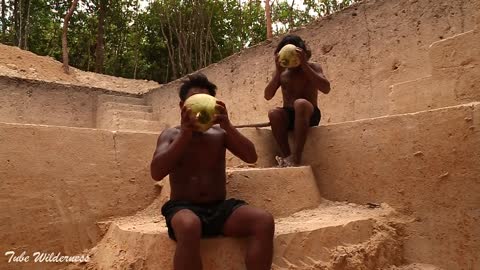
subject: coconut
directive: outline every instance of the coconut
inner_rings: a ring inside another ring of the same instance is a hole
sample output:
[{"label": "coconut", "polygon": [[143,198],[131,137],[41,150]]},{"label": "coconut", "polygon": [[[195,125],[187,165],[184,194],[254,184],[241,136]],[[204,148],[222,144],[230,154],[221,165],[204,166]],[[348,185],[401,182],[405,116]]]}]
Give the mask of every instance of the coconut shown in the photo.
[{"label": "coconut", "polygon": [[193,115],[196,119],[195,131],[204,132],[210,128],[213,124],[214,119],[214,115],[216,114],[216,104],[217,99],[211,95],[205,94],[196,94],[191,96],[185,101],[184,106],[190,109]]},{"label": "coconut", "polygon": [[300,60],[296,51],[296,46],[292,44],[286,44],[279,52],[279,61],[281,66],[287,68],[291,68],[298,67],[300,64]]}]

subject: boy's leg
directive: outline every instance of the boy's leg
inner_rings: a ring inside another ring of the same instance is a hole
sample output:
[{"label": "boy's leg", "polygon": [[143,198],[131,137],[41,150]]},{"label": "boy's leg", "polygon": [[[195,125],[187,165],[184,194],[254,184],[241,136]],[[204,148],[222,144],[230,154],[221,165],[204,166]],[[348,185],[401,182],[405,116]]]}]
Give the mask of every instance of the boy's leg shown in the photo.
[{"label": "boy's leg", "polygon": [[174,231],[177,242],[174,260],[174,270],[201,270],[202,266],[200,254],[200,243],[202,228],[200,219],[190,210],[184,209],[177,212],[173,217],[171,221],[171,224]]},{"label": "boy's leg", "polygon": [[310,124],[310,119],[313,113],[314,108],[312,104],[308,101],[304,99],[297,99],[294,103],[295,116],[294,139],[294,148],[293,155],[287,159],[296,165],[300,164],[303,151],[306,139]]},{"label": "boy's leg", "polygon": [[268,114],[271,125],[273,135],[276,141],[279,146],[282,158],[288,157],[291,153],[288,141],[288,118],[287,114],[284,109],[280,108],[276,108],[269,111],[269,114]]},{"label": "boy's leg", "polygon": [[257,208],[246,205],[243,205],[236,209],[226,221],[223,232],[225,236],[238,237],[250,237],[245,261],[248,270],[270,270],[272,262],[273,252],[274,222],[272,215],[265,211]]}]

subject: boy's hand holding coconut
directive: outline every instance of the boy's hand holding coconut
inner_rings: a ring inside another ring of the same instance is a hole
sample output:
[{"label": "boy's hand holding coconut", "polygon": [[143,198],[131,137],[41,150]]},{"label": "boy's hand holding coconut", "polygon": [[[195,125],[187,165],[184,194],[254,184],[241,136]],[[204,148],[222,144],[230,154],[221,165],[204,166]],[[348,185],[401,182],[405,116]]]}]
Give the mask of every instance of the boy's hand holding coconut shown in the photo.
[{"label": "boy's hand holding coconut", "polygon": [[204,94],[196,94],[187,99],[182,109],[182,123],[185,119],[186,124],[184,125],[191,127],[193,131],[204,132],[210,128],[215,124],[219,124],[222,129],[228,129],[231,125],[225,103],[210,95]]}]

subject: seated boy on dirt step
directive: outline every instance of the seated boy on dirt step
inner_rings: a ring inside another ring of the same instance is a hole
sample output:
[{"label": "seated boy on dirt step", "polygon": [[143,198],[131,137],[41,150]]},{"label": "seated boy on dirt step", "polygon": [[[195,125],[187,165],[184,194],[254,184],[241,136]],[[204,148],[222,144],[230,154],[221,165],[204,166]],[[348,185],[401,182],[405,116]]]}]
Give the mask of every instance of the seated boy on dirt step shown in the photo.
[{"label": "seated boy on dirt step", "polygon": [[272,261],[274,226],[274,221],[272,215],[263,210],[247,205],[244,201],[235,199],[226,199],[226,166],[225,155],[227,149],[244,161],[250,163],[256,162],[257,156],[253,143],[234,128],[229,120],[225,104],[217,100],[217,109],[218,113],[215,117],[215,125],[203,133],[193,131],[196,119],[184,105],[185,100],[190,96],[201,93],[208,94],[215,96],[217,87],[202,74],[195,74],[188,77],[180,88],[180,104],[181,109],[180,126],[163,131],[158,138],[157,146],[151,165],[151,172],[152,178],[159,181],[169,174],[171,189],[171,199],[162,206],[162,213],[166,219],[169,236],[177,242],[174,259],[174,270],[198,270],[203,269],[200,254],[200,238],[205,237],[211,237],[221,235],[232,237],[250,237],[245,262],[248,270],[270,270]]},{"label": "seated boy on dirt step", "polygon": [[[283,100],[283,107],[278,107],[269,111],[268,117],[269,117],[273,135],[280,149],[280,156],[275,157],[280,167],[291,166],[298,166],[301,162],[301,158],[309,127],[318,125],[321,118],[321,114],[317,103],[318,91],[328,94],[330,90],[330,84],[324,75],[321,66],[317,63],[308,61],[312,53],[306,47],[305,43],[299,36],[293,35],[287,35],[279,43],[275,51],[275,71],[271,80],[265,88],[265,100],[271,100],[280,86],[282,90]],[[296,50],[301,63],[298,67],[292,68],[283,68],[279,62],[279,52],[286,44],[292,44],[296,46]],[[290,149],[288,138],[288,132],[293,130],[294,137],[294,143],[293,154]]]}]

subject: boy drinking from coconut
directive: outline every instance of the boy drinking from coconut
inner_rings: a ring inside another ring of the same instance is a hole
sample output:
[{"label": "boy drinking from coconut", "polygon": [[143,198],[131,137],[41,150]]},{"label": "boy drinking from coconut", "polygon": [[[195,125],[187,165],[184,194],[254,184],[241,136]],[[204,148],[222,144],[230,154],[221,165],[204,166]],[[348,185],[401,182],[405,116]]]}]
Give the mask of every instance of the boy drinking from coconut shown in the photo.
[{"label": "boy drinking from coconut", "polygon": [[[283,100],[283,107],[278,107],[269,111],[268,117],[269,117],[273,135],[280,149],[280,156],[276,157],[277,161],[281,167],[290,166],[296,166],[300,164],[303,150],[307,134],[309,127],[319,125],[321,114],[317,103],[318,91],[328,94],[330,90],[330,84],[324,75],[321,66],[317,63],[308,61],[312,53],[306,47],[305,43],[299,36],[293,35],[287,35],[279,43],[275,51],[275,62],[276,68],[273,77],[266,87],[264,94],[266,100],[271,100],[275,95],[280,86],[282,90]],[[299,65],[295,67],[284,68],[285,64],[280,63],[279,53],[283,47],[288,44],[292,44],[296,46],[296,56],[299,59],[289,59],[292,60],[298,60]],[[288,140],[288,132],[293,130],[294,137],[294,145],[293,152],[291,151]]]},{"label": "boy drinking from coconut", "polygon": [[226,199],[226,168],[225,155],[227,149],[244,161],[250,163],[256,162],[257,156],[254,144],[235,129],[229,120],[225,103],[216,100],[216,113],[213,117],[215,125],[201,132],[198,127],[198,121],[191,109],[184,106],[185,102],[189,97],[199,94],[207,94],[215,97],[217,87],[202,74],[190,75],[184,82],[179,92],[181,112],[180,126],[163,131],[158,138],[157,147],[151,163],[151,172],[152,178],[159,181],[169,174],[171,189],[171,199],[162,206],[162,213],[166,219],[169,236],[177,242],[174,263],[174,270],[196,270],[203,269],[200,254],[200,238],[222,235],[233,237],[249,237],[248,248],[245,261],[248,270],[266,270],[271,268],[273,248],[274,223],[272,215],[263,210],[247,205],[244,201],[235,199]]}]

